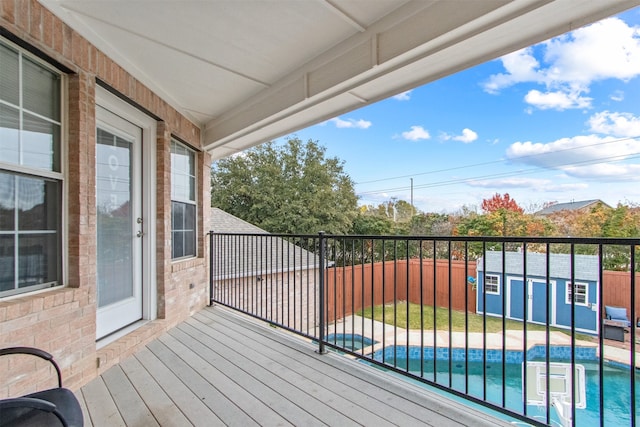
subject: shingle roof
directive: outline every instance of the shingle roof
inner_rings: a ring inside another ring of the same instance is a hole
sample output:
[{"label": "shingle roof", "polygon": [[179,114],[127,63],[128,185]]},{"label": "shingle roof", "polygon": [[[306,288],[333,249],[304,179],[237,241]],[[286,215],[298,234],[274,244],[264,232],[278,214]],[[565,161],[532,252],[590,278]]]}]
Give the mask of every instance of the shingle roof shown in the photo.
[{"label": "shingle roof", "polygon": [[597,198],[592,200],[578,201],[563,203],[557,203],[547,207],[535,213],[537,215],[546,215],[557,212],[565,210],[574,211],[582,209],[598,203],[602,203],[606,207],[611,207]]},{"label": "shingle roof", "polygon": [[[595,281],[599,280],[599,265],[597,256],[589,255],[574,255],[574,269],[575,279]],[[567,254],[549,254],[550,279],[558,278],[567,279],[571,279],[571,255]],[[527,276],[545,278],[547,269],[546,254],[528,252],[526,256],[527,258]],[[505,252],[505,274],[522,276],[524,272],[523,254],[518,252]],[[498,251],[488,251],[486,254],[486,268],[489,273],[496,272],[500,273],[503,271],[502,266],[502,252]],[[479,258],[477,262],[477,271],[484,271],[483,258]]]},{"label": "shingle roof", "polygon": [[213,249],[214,261],[214,278],[221,279],[231,277],[247,277],[291,271],[297,271],[317,268],[319,264],[319,259],[314,253],[277,236],[272,235],[266,231],[252,224],[230,214],[218,208],[211,208],[211,228],[214,233],[224,233],[214,237]]},{"label": "shingle roof", "polygon": [[211,230],[215,232],[224,233],[242,233],[265,234],[269,234],[268,232],[248,222],[241,219],[218,208],[211,208]]}]

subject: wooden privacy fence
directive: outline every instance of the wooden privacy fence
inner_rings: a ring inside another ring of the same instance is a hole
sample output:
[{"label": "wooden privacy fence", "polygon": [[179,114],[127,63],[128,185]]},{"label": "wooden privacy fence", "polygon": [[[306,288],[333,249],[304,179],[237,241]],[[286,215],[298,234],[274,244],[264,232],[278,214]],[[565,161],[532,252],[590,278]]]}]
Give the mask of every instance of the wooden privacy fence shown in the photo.
[{"label": "wooden privacy fence", "polygon": [[632,276],[630,272],[610,271],[603,271],[603,300],[601,306],[612,306],[625,307],[627,311],[627,315],[631,318],[631,303],[634,302],[636,309],[636,317],[640,317],[640,273],[636,273],[635,286],[635,294],[633,299],[630,298],[631,292],[631,278]]},{"label": "wooden privacy fence", "polygon": [[[389,261],[362,265],[329,268],[326,273],[327,289],[328,321],[333,321],[358,312],[364,308],[400,301],[433,306],[435,290],[435,305],[439,307],[449,307],[457,311],[476,311],[476,301],[475,288],[468,282],[467,277],[476,277],[476,263],[468,263],[465,271],[465,261],[436,260],[434,269],[434,259],[425,260],[413,259],[409,260]],[[605,305],[624,307],[631,318],[631,276],[630,272],[603,271],[603,291],[601,307]],[[635,297],[636,317],[640,317],[640,274],[636,274]],[[467,299],[465,303],[465,287]]]},{"label": "wooden privacy fence", "polygon": [[[475,263],[468,265],[465,272],[465,261],[436,260],[434,268],[434,260],[405,260],[381,262],[370,264],[331,268],[327,270],[327,288],[328,322],[350,315],[370,306],[397,301],[405,301],[432,306],[435,298],[436,306],[450,307],[454,310],[463,311],[467,308],[470,312],[475,312],[476,308],[475,292],[467,281],[467,276],[476,277]],[[465,305],[465,287],[468,298]]]}]

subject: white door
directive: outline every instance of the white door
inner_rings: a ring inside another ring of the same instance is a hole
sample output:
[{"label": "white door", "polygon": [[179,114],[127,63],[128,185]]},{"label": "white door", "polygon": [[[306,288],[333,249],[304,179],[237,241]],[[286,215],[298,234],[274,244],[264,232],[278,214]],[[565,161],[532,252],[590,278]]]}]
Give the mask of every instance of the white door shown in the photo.
[{"label": "white door", "polygon": [[101,338],[142,319],[143,313],[142,277],[143,241],[144,222],[142,214],[142,176],[141,171],[142,129],[132,123],[102,107],[96,105],[96,164],[97,266],[97,339]]}]

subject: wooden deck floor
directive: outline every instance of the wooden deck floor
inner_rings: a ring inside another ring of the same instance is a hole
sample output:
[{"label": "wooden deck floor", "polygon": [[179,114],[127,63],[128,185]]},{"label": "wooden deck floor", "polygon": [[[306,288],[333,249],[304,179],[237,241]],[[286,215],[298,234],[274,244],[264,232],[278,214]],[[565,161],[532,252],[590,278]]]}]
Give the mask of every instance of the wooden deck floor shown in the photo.
[{"label": "wooden deck floor", "polygon": [[150,344],[130,358],[110,369],[77,392],[85,409],[85,418],[88,426],[213,426],[220,425],[243,426],[257,425],[274,426],[284,425],[307,426],[321,425],[344,426],[356,425],[379,426],[391,425],[474,426],[491,426],[508,424],[414,385],[382,373],[376,369],[331,353],[323,355],[316,354],[314,345],[220,307],[211,307],[203,310]]}]

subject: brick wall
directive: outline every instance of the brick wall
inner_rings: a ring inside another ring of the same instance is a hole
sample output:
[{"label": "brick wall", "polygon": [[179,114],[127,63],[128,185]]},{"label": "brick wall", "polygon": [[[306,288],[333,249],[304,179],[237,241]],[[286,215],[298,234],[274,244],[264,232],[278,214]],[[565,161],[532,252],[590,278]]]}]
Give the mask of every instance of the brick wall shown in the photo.
[{"label": "brick wall", "polygon": [[257,276],[246,276],[214,281],[214,297],[217,302],[234,307],[251,314],[298,331],[308,334],[314,334],[319,316],[318,309],[319,305],[316,281],[318,270],[314,268],[302,268],[296,271],[265,274]]},{"label": "brick wall", "polygon": [[[62,368],[65,385],[76,389],[205,305],[208,298],[208,255],[205,234],[208,230],[210,198],[209,187],[209,155],[201,152],[197,155],[199,180],[198,225],[201,231],[198,246],[199,258],[175,262],[171,261],[170,232],[170,139],[173,134],[197,150],[201,147],[199,128],[129,74],[121,67],[34,0],[0,0],[0,26],[8,33],[71,70],[68,75],[67,104],[66,197],[66,287],[31,293],[11,298],[0,299],[0,347],[19,345],[36,346],[52,353]],[[156,268],[158,319],[148,323],[122,338],[97,350],[95,340],[96,326],[96,255],[95,160],[95,98],[97,79],[126,98],[159,118],[157,125]],[[40,375],[26,376],[20,373],[38,369],[38,373],[51,373],[47,367],[34,361],[16,357],[0,357],[0,397],[24,393],[42,385]]]}]

